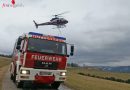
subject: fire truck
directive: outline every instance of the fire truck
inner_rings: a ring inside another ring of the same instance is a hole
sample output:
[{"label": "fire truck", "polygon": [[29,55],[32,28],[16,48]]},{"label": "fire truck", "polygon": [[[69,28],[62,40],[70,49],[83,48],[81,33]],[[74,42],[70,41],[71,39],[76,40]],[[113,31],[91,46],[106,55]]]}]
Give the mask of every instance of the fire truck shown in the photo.
[{"label": "fire truck", "polygon": [[66,80],[66,73],[67,59],[69,56],[73,56],[74,50],[74,46],[75,45],[66,43],[66,38],[64,37],[48,35],[46,35],[39,33],[34,32],[31,32],[24,34],[17,39],[14,48],[12,58],[12,62],[10,66],[10,76],[11,80],[16,83],[17,88],[21,88],[23,87],[25,83],[29,82],[32,83],[43,84],[48,85],[55,89],[57,89],[60,85],[62,83]]}]

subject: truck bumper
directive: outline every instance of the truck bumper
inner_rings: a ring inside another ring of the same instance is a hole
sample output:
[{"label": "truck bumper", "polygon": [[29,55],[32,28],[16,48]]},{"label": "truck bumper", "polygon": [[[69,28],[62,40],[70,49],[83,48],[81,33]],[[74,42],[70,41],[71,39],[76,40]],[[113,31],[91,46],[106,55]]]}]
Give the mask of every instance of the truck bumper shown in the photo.
[{"label": "truck bumper", "polygon": [[[23,81],[31,81],[39,83],[51,84],[51,83],[59,81],[57,82],[64,82],[66,79],[66,70],[51,70],[41,69],[27,68],[21,67],[19,72],[16,77],[16,79],[18,82]],[[29,73],[24,72],[26,71]]]}]

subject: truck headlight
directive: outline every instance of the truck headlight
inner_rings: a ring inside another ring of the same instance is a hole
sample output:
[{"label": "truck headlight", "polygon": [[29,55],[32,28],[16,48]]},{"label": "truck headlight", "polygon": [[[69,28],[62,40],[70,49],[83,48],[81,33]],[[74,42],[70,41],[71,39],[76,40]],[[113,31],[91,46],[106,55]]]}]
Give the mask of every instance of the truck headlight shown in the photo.
[{"label": "truck headlight", "polygon": [[66,72],[60,72],[61,77],[62,76],[66,76]]},{"label": "truck headlight", "polygon": [[30,74],[30,70],[21,70],[21,74]]}]

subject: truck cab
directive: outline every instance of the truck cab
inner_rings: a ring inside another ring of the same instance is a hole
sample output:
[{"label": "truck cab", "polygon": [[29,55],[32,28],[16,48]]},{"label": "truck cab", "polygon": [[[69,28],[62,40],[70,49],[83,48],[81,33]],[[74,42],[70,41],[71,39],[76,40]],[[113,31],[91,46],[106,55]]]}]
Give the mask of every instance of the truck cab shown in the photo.
[{"label": "truck cab", "polygon": [[30,32],[28,33],[23,35],[19,37],[16,41],[15,46],[13,51],[12,62],[10,66],[10,77],[16,84],[18,88],[23,86],[26,83],[24,82],[29,82],[41,84],[46,84],[51,86],[52,88],[57,89],[60,85],[60,84],[66,80],[66,73],[67,59],[68,57],[73,55],[74,49],[74,45],[70,45],[70,54],[67,53],[68,44],[66,42],[66,38],[57,36],[45,35],[40,33]]}]

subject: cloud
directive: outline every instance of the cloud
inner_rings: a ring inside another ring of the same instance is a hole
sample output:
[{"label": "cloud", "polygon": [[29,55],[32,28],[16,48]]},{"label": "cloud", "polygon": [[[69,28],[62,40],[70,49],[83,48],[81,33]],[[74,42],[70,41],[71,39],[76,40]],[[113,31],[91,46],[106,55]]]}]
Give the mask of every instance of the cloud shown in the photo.
[{"label": "cloud", "polygon": [[[130,65],[129,57],[130,51],[130,42],[129,44],[130,36],[129,37],[130,29],[130,10],[129,12],[130,5],[130,1],[128,0],[75,0],[33,0],[35,1],[29,0],[17,0],[18,3],[22,3],[25,7],[13,8],[0,8],[0,24],[1,28],[0,33],[0,53],[5,53],[9,54],[13,52],[12,51],[16,38],[26,32],[32,31],[47,34],[55,35],[59,35],[59,31],[51,28],[54,28],[51,26],[39,27],[39,29],[35,29],[34,23],[31,21],[35,20],[39,23],[48,21],[52,18],[51,15],[57,14],[62,12],[69,11],[69,13],[63,15],[63,17],[68,19],[69,21],[66,28],[62,29],[62,36],[64,36],[67,38],[67,42],[70,42],[75,44],[75,53],[74,57],[70,57],[70,62],[77,62],[82,64],[86,63],[88,65]],[[0,5],[2,2],[1,0]]]},{"label": "cloud", "polygon": [[[103,30],[101,29],[96,31],[86,32],[83,34],[81,35],[84,35],[84,40],[80,41],[79,42],[76,48],[77,48],[77,51],[75,51],[77,56],[74,57],[77,59],[76,62],[85,63],[85,62],[90,64],[91,62],[91,65],[98,64],[96,65],[117,65],[122,64],[119,62],[129,62],[129,60],[130,58],[128,58],[130,54],[130,43],[129,41],[130,37],[129,35],[130,31],[129,29],[130,27],[124,27],[120,28],[112,28],[108,29],[107,27],[106,31],[104,28]],[[125,64],[128,65],[128,63]],[[79,48],[81,49],[78,49]],[[112,63],[113,61],[113,64]]]}]

